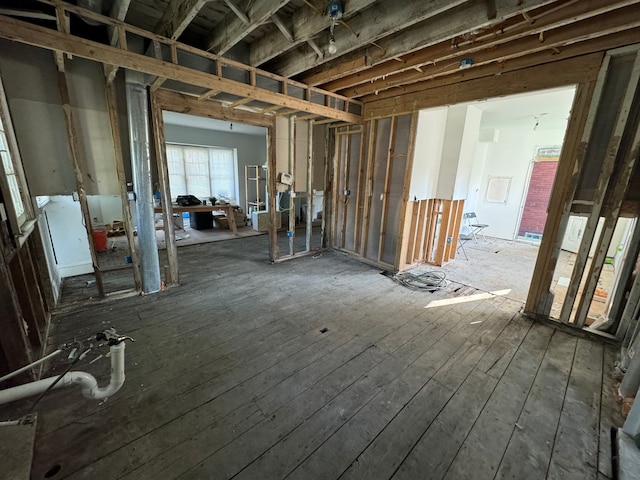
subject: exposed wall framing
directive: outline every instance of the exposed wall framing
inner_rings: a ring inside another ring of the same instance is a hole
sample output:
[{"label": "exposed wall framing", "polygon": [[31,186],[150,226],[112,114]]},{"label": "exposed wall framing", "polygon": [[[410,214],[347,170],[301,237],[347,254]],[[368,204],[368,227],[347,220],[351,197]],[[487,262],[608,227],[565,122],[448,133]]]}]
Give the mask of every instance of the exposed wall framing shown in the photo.
[{"label": "exposed wall framing", "polygon": [[[235,102],[250,99],[246,103],[256,101],[264,104],[285,107],[295,112],[299,111],[347,122],[360,122],[361,102],[249,66],[190,46],[145,30],[70,4],[46,0],[38,0],[56,8],[59,18],[77,15],[114,29],[118,32],[118,38],[130,41],[119,41],[117,46],[96,42],[72,35],[64,30],[64,22],[58,22],[57,30],[32,24],[5,16],[0,16],[0,37],[51,50],[100,62],[106,66],[109,79],[113,79],[113,67],[121,67],[155,76],[154,89],[171,80],[177,85],[199,87],[202,98],[213,98],[217,92],[225,92],[239,97]],[[141,38],[153,45],[152,54],[146,55],[135,52],[131,47],[133,38]],[[206,64],[208,71],[199,70],[190,66],[198,62]],[[263,88],[260,83],[275,83],[275,88]],[[211,64],[216,74],[209,73]]]},{"label": "exposed wall framing", "polygon": [[429,200],[411,201],[407,202],[407,210],[406,214],[408,230],[406,238],[406,250],[401,267],[422,263],[428,263],[441,266],[455,258],[457,253],[458,239],[464,208],[464,200],[427,199]]}]

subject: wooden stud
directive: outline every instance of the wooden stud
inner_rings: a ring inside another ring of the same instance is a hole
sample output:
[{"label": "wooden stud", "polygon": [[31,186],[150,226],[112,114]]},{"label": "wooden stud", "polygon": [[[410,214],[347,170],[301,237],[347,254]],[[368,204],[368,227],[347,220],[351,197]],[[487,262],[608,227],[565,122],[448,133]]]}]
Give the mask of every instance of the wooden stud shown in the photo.
[{"label": "wooden stud", "polygon": [[578,84],[572,107],[572,114],[569,121],[549,204],[557,207],[550,209],[545,226],[545,234],[542,239],[525,307],[525,312],[543,316],[547,316],[551,306],[549,290],[552,282],[571,209],[571,203],[577,184],[578,178],[577,173],[581,170],[584,159],[585,146],[581,144],[581,139],[587,127],[591,128],[594,117],[590,112],[595,111],[604,85],[604,73],[598,82],[592,81]]},{"label": "wooden stud", "polygon": [[[606,150],[607,154],[603,161],[594,196],[594,204],[587,221],[579,249],[577,253],[571,278],[561,312],[560,319],[563,323],[569,323],[575,301],[587,261],[600,216],[610,178],[614,168],[617,154],[627,121],[640,76],[640,55],[637,55],[630,80],[627,86],[620,110],[617,115],[615,127]],[[576,327],[584,322],[584,318],[576,317]],[[588,143],[591,136],[591,129],[588,129],[586,143]],[[581,313],[587,314],[584,308]],[[603,70],[609,70],[603,66]]]},{"label": "wooden stud", "polygon": [[120,125],[118,116],[116,94],[115,87],[112,83],[107,81],[105,90],[107,109],[109,115],[111,131],[111,135],[114,147],[115,163],[121,200],[124,226],[129,250],[132,262],[133,275],[136,291],[142,292],[142,283],[139,260],[135,242],[133,217],[130,204],[128,197],[127,184],[122,147],[122,140],[120,134]]},{"label": "wooden stud", "polygon": [[[165,271],[167,285],[177,284],[179,281],[179,271],[176,241],[173,219],[173,215],[166,148],[166,141],[164,131],[164,124],[162,116],[162,109],[156,97],[155,93],[152,92],[150,99],[151,119],[153,128],[155,151],[159,184],[161,195],[161,200],[168,267]],[[231,213],[229,221],[231,227]]]},{"label": "wooden stud", "polygon": [[[293,116],[289,118],[288,126],[289,124],[289,152],[288,150],[289,172],[291,173],[293,181],[290,187],[291,193],[296,191],[295,187],[296,151],[296,140],[295,142],[296,130],[295,117]],[[294,195],[290,195],[289,204],[289,223],[288,227],[289,249],[289,255],[295,255],[295,199]]]},{"label": "wooden stud", "polygon": [[408,250],[409,234],[410,225],[404,225],[409,222],[406,221],[407,206],[412,173],[417,124],[418,120],[418,112],[414,112],[411,117],[408,142],[407,157],[405,168],[402,193],[397,243],[395,265],[396,269],[400,270],[404,267],[403,260],[406,256]]},{"label": "wooden stud", "polygon": [[276,184],[276,170],[277,166],[276,157],[276,138],[275,123],[272,123],[267,129],[267,160],[268,162],[267,177],[268,208],[270,213],[269,240],[270,250],[270,260],[273,262],[280,258],[278,241],[277,224],[277,215],[281,215],[276,206],[277,193]]},{"label": "wooden stud", "polygon": [[[605,220],[591,264],[585,286],[576,311],[576,327],[581,328],[584,324],[598,283],[619,215],[622,203],[637,162],[637,157],[640,150],[640,126],[638,126],[632,140],[618,165],[615,183],[612,187],[612,192],[608,196],[610,203],[609,208],[604,208],[597,216],[604,216]],[[628,94],[622,107],[630,110],[636,91],[637,84],[640,77],[640,49],[637,54]],[[612,171],[618,157],[611,144],[607,152],[611,157]],[[609,190],[608,183],[603,181],[602,203]],[[622,133],[627,128],[627,121],[622,129]]]},{"label": "wooden stud", "polygon": [[307,204],[306,227],[306,252],[311,252],[312,226],[313,202],[313,164],[314,160],[313,155],[313,120],[308,120],[308,135],[307,140],[308,144],[307,167]]},{"label": "wooden stud", "polygon": [[69,143],[70,152],[73,165],[80,204],[84,225],[87,232],[87,237],[89,245],[91,260],[99,296],[104,297],[104,288],[103,281],[97,258],[93,236],[93,231],[87,197],[84,186],[84,175],[81,167],[80,152],[80,142],[76,130],[75,121],[72,110],[66,75],[65,71],[58,71],[58,83]]},{"label": "wooden stud", "polygon": [[362,233],[361,224],[362,214],[364,210],[364,205],[366,186],[365,188],[366,178],[366,143],[367,137],[362,130],[358,132],[361,136],[360,141],[360,149],[358,157],[358,176],[356,194],[356,204],[354,220],[354,252],[357,254],[361,254],[360,248]]},{"label": "wooden stud", "polygon": [[387,153],[385,179],[383,190],[384,194],[382,206],[381,225],[379,237],[378,262],[382,262],[382,254],[384,247],[384,243],[387,223],[388,203],[388,198],[390,190],[390,182],[394,156],[397,125],[397,117],[393,116],[391,119],[389,145]]},{"label": "wooden stud", "polygon": [[371,121],[367,123],[369,131],[368,158],[366,159],[367,165],[367,170],[364,207],[363,215],[362,230],[363,233],[362,238],[361,255],[366,256],[368,244],[369,232],[370,215],[373,190],[374,160],[374,152],[377,139],[377,121]]}]

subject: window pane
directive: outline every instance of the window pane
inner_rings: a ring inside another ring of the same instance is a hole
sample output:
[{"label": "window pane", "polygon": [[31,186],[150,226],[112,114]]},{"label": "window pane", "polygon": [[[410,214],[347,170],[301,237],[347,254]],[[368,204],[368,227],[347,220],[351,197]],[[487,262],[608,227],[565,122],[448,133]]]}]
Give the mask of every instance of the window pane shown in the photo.
[{"label": "window pane", "polygon": [[233,150],[229,149],[210,149],[211,177],[212,190],[215,197],[223,197],[227,199],[232,203],[236,203],[237,199],[236,184],[236,171]]},{"label": "window pane", "polygon": [[20,191],[17,180],[15,175],[7,175],[7,179],[9,186],[15,210],[16,216],[19,217],[24,213],[24,206],[21,197]]},{"label": "window pane", "polygon": [[15,173],[10,155],[7,151],[0,151],[0,156],[2,157],[2,161],[6,175],[10,175]]},{"label": "window pane", "polygon": [[209,177],[208,154],[207,149],[203,148],[185,148],[185,166],[186,172],[188,193],[194,195],[199,198],[208,198],[211,194]]}]

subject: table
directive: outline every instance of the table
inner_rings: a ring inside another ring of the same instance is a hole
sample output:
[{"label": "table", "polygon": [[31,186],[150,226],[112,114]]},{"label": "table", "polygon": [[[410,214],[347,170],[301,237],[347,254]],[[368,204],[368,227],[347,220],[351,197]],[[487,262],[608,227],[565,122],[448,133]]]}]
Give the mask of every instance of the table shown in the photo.
[{"label": "table", "polygon": [[[237,234],[237,227],[233,210],[237,207],[229,204],[225,205],[206,205],[184,206],[173,204],[172,209],[173,213],[194,212],[203,212],[224,211],[229,223],[229,227],[236,236]],[[154,207],[154,213],[162,213],[162,208],[158,207]]]}]

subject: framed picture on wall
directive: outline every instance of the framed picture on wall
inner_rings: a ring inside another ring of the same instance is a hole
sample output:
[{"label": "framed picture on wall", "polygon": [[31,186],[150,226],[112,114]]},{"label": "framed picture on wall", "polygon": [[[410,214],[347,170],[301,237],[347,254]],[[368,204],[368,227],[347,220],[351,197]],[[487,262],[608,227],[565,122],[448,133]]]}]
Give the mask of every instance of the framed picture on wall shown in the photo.
[{"label": "framed picture on wall", "polygon": [[495,176],[489,176],[488,179],[487,188],[485,194],[485,203],[494,203],[507,204],[509,193],[511,182],[513,177]]}]

